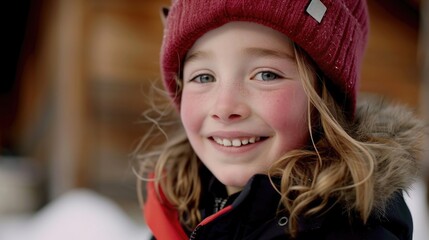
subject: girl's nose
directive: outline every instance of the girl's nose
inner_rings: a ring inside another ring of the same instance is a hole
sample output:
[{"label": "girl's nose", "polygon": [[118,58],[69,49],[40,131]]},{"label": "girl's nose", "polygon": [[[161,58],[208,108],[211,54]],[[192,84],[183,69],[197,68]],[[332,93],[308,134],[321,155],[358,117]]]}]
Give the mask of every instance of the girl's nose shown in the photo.
[{"label": "girl's nose", "polygon": [[210,112],[212,118],[225,123],[229,122],[233,122],[245,119],[250,115],[250,108],[246,100],[246,95],[244,91],[238,87],[222,87],[218,89],[215,97],[215,101]]}]

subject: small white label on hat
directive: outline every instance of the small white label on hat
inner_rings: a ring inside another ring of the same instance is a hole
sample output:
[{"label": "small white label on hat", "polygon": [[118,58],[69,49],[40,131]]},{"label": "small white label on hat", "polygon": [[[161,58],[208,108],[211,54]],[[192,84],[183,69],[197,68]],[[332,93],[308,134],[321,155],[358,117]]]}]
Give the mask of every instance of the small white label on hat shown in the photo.
[{"label": "small white label on hat", "polygon": [[311,0],[311,1],[307,9],[306,10],[314,19],[320,23],[322,20],[326,12],[327,8],[320,0]]}]

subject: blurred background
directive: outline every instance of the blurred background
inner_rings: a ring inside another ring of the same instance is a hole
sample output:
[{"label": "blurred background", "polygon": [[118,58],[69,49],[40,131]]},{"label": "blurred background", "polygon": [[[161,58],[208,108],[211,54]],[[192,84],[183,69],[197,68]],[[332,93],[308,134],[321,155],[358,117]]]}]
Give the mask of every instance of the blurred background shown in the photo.
[{"label": "blurred background", "polygon": [[[136,194],[136,178],[131,169],[131,154],[141,136],[145,133],[144,125],[139,124],[141,113],[146,109],[145,94],[151,83],[159,77],[159,53],[162,37],[161,6],[169,6],[170,0],[22,0],[5,3],[4,11],[7,15],[2,58],[4,74],[0,82],[0,239],[29,239],[22,231],[31,229],[32,239],[58,239],[59,234],[74,230],[73,239],[91,239],[98,237],[104,239],[145,239],[147,235]],[[369,43],[363,65],[361,91],[380,94],[414,108],[425,120],[429,118],[429,2],[422,0],[368,0],[371,22]],[[429,223],[427,219],[427,199],[429,156],[425,153],[425,175],[416,185],[408,201],[415,217],[416,239],[424,239]]]}]

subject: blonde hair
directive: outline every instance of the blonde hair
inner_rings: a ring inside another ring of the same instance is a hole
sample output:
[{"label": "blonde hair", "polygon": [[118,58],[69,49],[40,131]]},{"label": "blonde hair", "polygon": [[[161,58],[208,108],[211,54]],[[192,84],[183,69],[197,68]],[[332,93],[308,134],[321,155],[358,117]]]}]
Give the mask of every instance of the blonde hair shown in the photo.
[{"label": "blonde hair", "polygon": [[[291,151],[274,163],[268,171],[270,178],[279,178],[281,183],[278,187],[272,180],[273,185],[280,194],[282,206],[290,214],[289,221],[289,231],[293,237],[297,234],[299,216],[321,214],[329,208],[331,199],[340,199],[347,202],[350,210],[357,210],[363,222],[367,220],[372,209],[373,203],[373,173],[375,166],[375,158],[371,152],[371,144],[358,141],[350,136],[346,130],[353,126],[328,90],[323,77],[315,75],[317,71],[306,55],[299,47],[294,45],[296,61],[305,91],[309,99],[308,110],[309,127],[311,140],[308,147]],[[179,118],[173,106],[167,111],[153,108],[151,113],[157,113],[157,118],[146,116],[153,125],[139,145],[136,155],[140,163],[139,174],[140,180],[147,181],[155,181],[156,188],[162,191],[169,203],[177,209],[179,214],[181,223],[190,229],[194,228],[201,220],[199,210],[200,195],[202,187],[198,172],[202,164],[195,154],[179,121],[170,121]],[[153,135],[159,134],[160,130],[164,133],[165,142],[148,150],[148,139],[153,139]],[[167,135],[168,131],[162,130],[167,125],[177,130],[171,135]],[[143,195],[141,181],[139,181],[139,196]],[[148,177],[150,173],[154,173],[154,178]],[[152,103],[154,107],[160,104]]]},{"label": "blonde hair", "polygon": [[[345,201],[348,211],[357,210],[363,222],[367,220],[372,210],[374,193],[373,173],[376,165],[376,160],[371,148],[378,147],[374,139],[367,139],[366,143],[357,140],[350,136],[346,129],[351,130],[353,125],[329,92],[323,79],[310,73],[315,72],[313,65],[309,63],[309,59],[299,47],[295,47],[295,54],[304,89],[309,99],[308,114],[311,143],[311,147],[307,149],[299,149],[289,152],[273,164],[269,171],[269,176],[281,177],[281,185],[278,191],[281,196],[281,202],[289,212],[290,216],[289,226],[291,234],[295,236],[297,232],[298,216],[321,214],[330,207],[329,203],[332,199]],[[320,89],[313,87],[316,80]],[[317,202],[317,205],[311,204]]]}]

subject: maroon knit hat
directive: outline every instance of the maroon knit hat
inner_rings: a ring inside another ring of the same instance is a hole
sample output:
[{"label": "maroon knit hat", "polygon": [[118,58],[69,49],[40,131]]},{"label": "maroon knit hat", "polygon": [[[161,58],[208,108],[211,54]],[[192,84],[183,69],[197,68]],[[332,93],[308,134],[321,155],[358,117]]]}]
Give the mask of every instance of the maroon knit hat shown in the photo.
[{"label": "maroon knit hat", "polygon": [[335,98],[344,108],[347,113],[354,114],[356,101],[356,92],[359,79],[360,67],[367,40],[368,28],[368,13],[365,0],[244,0],[174,0],[168,14],[161,53],[161,68],[164,85],[175,103],[180,107],[180,95],[177,91],[176,78],[179,73],[183,59],[196,40],[209,31],[232,21],[244,21],[258,23],[276,30],[284,34],[306,51],[329,80],[328,87]]}]

